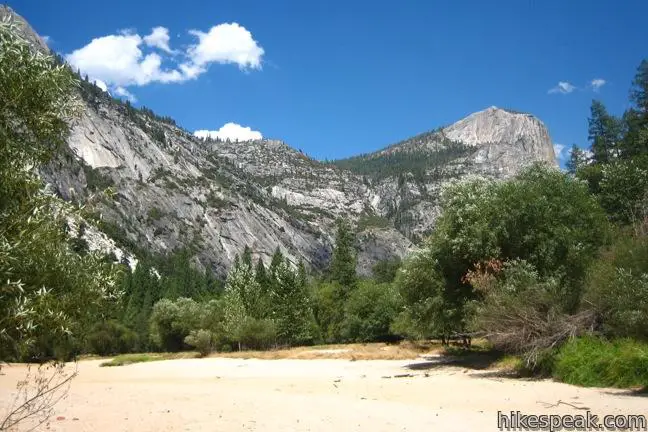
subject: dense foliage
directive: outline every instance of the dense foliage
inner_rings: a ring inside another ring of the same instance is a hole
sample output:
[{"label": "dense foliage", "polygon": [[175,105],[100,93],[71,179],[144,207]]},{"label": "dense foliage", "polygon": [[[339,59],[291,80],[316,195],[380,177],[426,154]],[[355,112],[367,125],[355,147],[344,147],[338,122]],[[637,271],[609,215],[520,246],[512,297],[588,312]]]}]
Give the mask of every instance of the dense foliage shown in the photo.
[{"label": "dense foliage", "polygon": [[60,200],[47,194],[34,169],[49,160],[63,143],[69,131],[68,122],[78,111],[74,90],[77,84],[71,71],[65,66],[56,64],[53,58],[33,51],[28,44],[17,36],[11,24],[0,23],[0,160],[0,359],[66,357],[76,350],[78,340],[95,319],[110,310],[110,303],[118,298],[113,267],[96,254],[78,254],[70,246],[65,228],[68,218],[75,216],[72,209]]},{"label": "dense foliage", "polygon": [[[377,153],[360,155],[345,159],[335,160],[330,163],[340,168],[349,170],[357,174],[377,179],[401,176],[405,173],[411,173],[415,178],[422,180],[427,177],[438,178],[443,177],[443,168],[453,161],[472,152],[471,148],[461,143],[450,141],[439,132],[435,131],[417,136],[405,141],[395,144],[389,148]],[[431,144],[435,147],[431,150],[427,147]],[[397,147],[403,147],[403,150],[396,150]]]}]

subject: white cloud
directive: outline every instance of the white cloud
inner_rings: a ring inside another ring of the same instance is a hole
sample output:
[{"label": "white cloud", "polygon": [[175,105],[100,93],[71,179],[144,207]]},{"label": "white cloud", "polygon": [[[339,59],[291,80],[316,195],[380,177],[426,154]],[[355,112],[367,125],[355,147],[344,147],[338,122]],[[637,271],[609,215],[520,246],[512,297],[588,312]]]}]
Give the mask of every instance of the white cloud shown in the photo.
[{"label": "white cloud", "polygon": [[551,89],[550,89],[548,93],[552,94],[553,93],[557,93],[568,94],[574,91],[577,88],[569,82],[561,81],[557,84],[557,86]]},{"label": "white cloud", "polygon": [[53,41],[51,37],[46,35],[41,36],[41,38],[46,45],[50,46]]},{"label": "white cloud", "polygon": [[74,67],[79,69],[84,73],[97,78],[112,86],[145,85],[155,81],[165,83],[182,81],[184,77],[178,70],[162,70],[162,58],[156,52],[144,55],[140,47],[143,41],[139,35],[123,33],[118,35],[110,35],[94,39],[86,46],[76,50],[66,56],[67,61]]},{"label": "white cloud", "polygon": [[606,80],[599,78],[595,79],[593,79],[590,83],[591,86],[594,91],[596,92],[602,87],[606,84]]},{"label": "white cloud", "polygon": [[195,136],[203,139],[208,137],[215,139],[235,141],[241,141],[258,140],[262,139],[262,134],[258,131],[254,131],[249,127],[245,127],[235,123],[229,122],[224,125],[218,130],[214,131],[206,130],[198,130],[194,132]]},{"label": "white cloud", "polygon": [[170,38],[168,29],[159,25],[158,27],[153,28],[151,33],[143,38],[144,43],[148,46],[158,48],[168,53],[173,53],[169,45]]},{"label": "white cloud", "polygon": [[[198,41],[183,52],[171,50],[170,43],[169,29],[161,26],[154,27],[149,35],[142,37],[131,29],[119,30],[114,34],[96,38],[86,45],[66,55],[66,59],[74,68],[104,84],[107,88],[134,101],[132,94],[127,90],[127,86],[141,86],[153,83],[176,83],[194,79],[206,72],[210,63],[236,64],[242,69],[260,69],[264,51],[246,28],[236,23],[225,23],[211,27],[208,32],[191,29],[190,34],[197,37]],[[182,55],[182,62],[176,59]],[[159,50],[151,53],[151,48]],[[162,66],[165,62],[169,67]]]},{"label": "white cloud", "polygon": [[133,103],[137,101],[136,97],[130,92],[126,89],[122,87],[116,87],[114,90],[115,95],[122,97]]},{"label": "white cloud", "polygon": [[207,33],[197,30],[192,30],[188,32],[198,38],[198,43],[190,47],[187,53],[191,60],[190,64],[185,65],[189,67],[204,69],[209,63],[235,63],[242,69],[261,69],[261,61],[264,51],[253,38],[251,33],[244,27],[236,23],[224,23],[212,27]]},{"label": "white cloud", "polygon": [[568,152],[565,145],[557,143],[554,143],[553,146],[556,159],[561,160],[563,160],[565,156],[566,156]]}]

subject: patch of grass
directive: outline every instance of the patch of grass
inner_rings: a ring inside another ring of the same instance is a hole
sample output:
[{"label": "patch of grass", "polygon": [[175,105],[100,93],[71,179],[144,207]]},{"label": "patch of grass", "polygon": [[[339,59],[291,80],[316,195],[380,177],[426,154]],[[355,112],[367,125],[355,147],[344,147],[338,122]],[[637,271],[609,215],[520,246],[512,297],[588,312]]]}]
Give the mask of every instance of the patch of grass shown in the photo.
[{"label": "patch of grass", "polygon": [[271,360],[278,359],[297,359],[301,360],[320,359],[367,360],[408,360],[415,359],[421,355],[436,353],[440,349],[439,345],[432,343],[417,343],[405,341],[398,344],[373,343],[359,344],[344,344],[298,347],[265,351],[245,351],[225,353],[214,353],[212,357],[242,358],[247,359],[251,358]]},{"label": "patch of grass", "polygon": [[156,361],[177,359],[194,358],[198,357],[198,353],[194,352],[182,352],[178,353],[139,353],[118,355],[110,360],[100,364],[101,367],[123,366],[136,363]]},{"label": "patch of grass", "polygon": [[504,355],[492,364],[492,368],[502,371],[507,372],[515,373],[519,373],[524,370],[525,365],[523,360],[519,356],[509,355]]},{"label": "patch of grass", "polygon": [[554,359],[553,370],[553,376],[557,379],[567,383],[589,387],[648,388],[648,344],[630,339],[621,339],[610,341],[594,337],[575,338],[566,343],[559,351]]},{"label": "patch of grass", "polygon": [[381,216],[375,215],[363,215],[358,221],[357,226],[357,230],[360,232],[370,228],[386,228],[390,226],[389,220]]}]

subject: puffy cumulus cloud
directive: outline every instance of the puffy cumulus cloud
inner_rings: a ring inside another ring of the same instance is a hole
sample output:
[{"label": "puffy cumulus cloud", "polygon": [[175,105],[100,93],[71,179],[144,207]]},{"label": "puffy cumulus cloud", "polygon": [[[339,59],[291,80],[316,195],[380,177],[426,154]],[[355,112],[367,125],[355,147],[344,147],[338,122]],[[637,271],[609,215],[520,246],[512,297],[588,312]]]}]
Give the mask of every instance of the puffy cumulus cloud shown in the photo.
[{"label": "puffy cumulus cloud", "polygon": [[194,132],[195,136],[203,139],[208,138],[233,141],[242,141],[259,140],[263,138],[261,132],[252,130],[250,127],[245,127],[235,123],[229,122],[224,125],[218,130],[198,130]]},{"label": "puffy cumulus cloud", "polygon": [[591,86],[594,91],[597,92],[602,87],[606,84],[606,80],[599,78],[595,79],[593,79],[590,83]]},{"label": "puffy cumulus cloud", "polygon": [[132,29],[120,30],[114,34],[96,38],[86,45],[73,51],[65,56],[68,63],[94,79],[101,82],[114,93],[134,100],[132,94],[126,88],[130,86],[142,86],[152,83],[177,83],[197,78],[206,71],[211,63],[226,64],[236,64],[242,69],[260,69],[264,51],[248,30],[237,23],[224,23],[212,27],[206,32],[192,29],[189,33],[197,38],[197,42],[191,45],[183,52],[171,50],[169,30],[161,26],[154,27],[148,35],[142,37]]},{"label": "puffy cumulus cloud", "polygon": [[185,78],[178,70],[162,70],[162,58],[156,53],[144,54],[140,48],[143,40],[139,35],[135,34],[122,33],[117,35],[110,35],[94,39],[87,45],[74,51],[66,56],[66,60],[74,67],[79,69],[84,73],[101,80],[112,86],[124,87],[130,85],[145,85],[155,81],[164,83],[181,81]]},{"label": "puffy cumulus cloud", "polygon": [[198,30],[192,30],[188,32],[198,38],[198,43],[189,47],[187,54],[191,61],[184,64],[185,68],[194,71],[202,70],[210,63],[236,64],[242,69],[260,69],[264,49],[253,38],[251,33],[244,27],[236,23],[225,23],[214,26],[206,33]]},{"label": "puffy cumulus cloud", "polygon": [[169,31],[167,28],[160,26],[153,28],[151,33],[143,38],[144,43],[148,46],[160,49],[168,53],[173,53],[169,45],[170,40]]},{"label": "puffy cumulus cloud", "polygon": [[548,93],[552,94],[555,93],[567,94],[572,93],[575,89],[576,91],[576,87],[570,83],[565,81],[560,81],[557,85],[549,90]]},{"label": "puffy cumulus cloud", "polygon": [[569,153],[566,146],[562,144],[556,143],[553,144],[554,149],[555,157],[560,161],[564,160]]}]

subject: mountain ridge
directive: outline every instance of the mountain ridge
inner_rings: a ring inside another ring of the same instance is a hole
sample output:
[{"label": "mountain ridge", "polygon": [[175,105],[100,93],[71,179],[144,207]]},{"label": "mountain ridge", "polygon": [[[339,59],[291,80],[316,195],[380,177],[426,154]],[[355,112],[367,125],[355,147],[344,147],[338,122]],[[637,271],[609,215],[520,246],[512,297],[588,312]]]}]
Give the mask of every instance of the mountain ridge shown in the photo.
[{"label": "mountain ridge", "polygon": [[[208,266],[223,278],[236,255],[247,245],[255,251],[255,257],[268,262],[277,246],[294,265],[303,260],[313,271],[324,271],[330,258],[336,219],[345,218],[358,228],[358,272],[367,275],[376,261],[406,256],[431,231],[440,212],[439,203],[440,191],[448,182],[473,174],[491,178],[506,178],[530,163],[541,161],[556,165],[552,143],[545,125],[531,114],[517,114],[491,107],[471,115],[451,125],[420,134],[373,153],[374,157],[359,156],[327,163],[318,161],[280,140],[264,140],[236,142],[199,138],[175,124],[174,120],[114,99],[95,85],[82,79],[79,94],[83,104],[81,116],[73,125],[64,153],[42,171],[43,178],[64,199],[86,204],[89,221],[127,250],[142,249],[163,254],[189,248],[199,266]],[[32,43],[43,42],[26,24],[20,29]],[[100,192],[108,187],[111,195]]]}]

